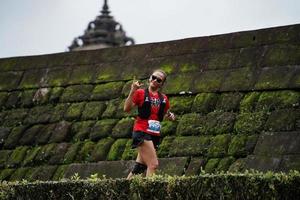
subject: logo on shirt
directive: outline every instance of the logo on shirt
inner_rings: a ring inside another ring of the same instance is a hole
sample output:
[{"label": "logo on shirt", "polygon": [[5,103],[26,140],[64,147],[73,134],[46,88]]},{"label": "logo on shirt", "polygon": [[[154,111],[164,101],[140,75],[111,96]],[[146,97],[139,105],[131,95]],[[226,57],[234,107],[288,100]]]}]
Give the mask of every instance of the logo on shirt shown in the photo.
[{"label": "logo on shirt", "polygon": [[151,106],[153,106],[158,107],[160,104],[161,103],[160,99],[151,97]]}]

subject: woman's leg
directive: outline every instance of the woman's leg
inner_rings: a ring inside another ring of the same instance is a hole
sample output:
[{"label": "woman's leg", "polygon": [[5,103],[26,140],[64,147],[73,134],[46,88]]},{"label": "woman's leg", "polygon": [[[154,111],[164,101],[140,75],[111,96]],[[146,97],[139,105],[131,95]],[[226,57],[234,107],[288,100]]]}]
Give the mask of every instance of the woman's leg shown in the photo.
[{"label": "woman's leg", "polygon": [[138,148],[138,155],[140,156],[140,160],[147,165],[147,169],[146,176],[150,176],[154,173],[158,166],[158,159],[156,154],[156,150],[155,149],[152,141],[145,140]]},{"label": "woman's leg", "polygon": [[[145,164],[141,157],[139,151],[136,159],[136,163]],[[131,179],[131,178],[134,174],[132,172],[132,171],[128,174],[127,179]]]}]

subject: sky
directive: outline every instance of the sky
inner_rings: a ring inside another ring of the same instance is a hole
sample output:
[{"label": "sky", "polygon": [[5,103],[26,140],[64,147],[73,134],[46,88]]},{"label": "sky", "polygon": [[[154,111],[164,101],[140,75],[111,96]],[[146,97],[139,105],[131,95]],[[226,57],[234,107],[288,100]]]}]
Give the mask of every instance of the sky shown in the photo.
[{"label": "sky", "polygon": [[[189,0],[108,0],[108,4],[112,15],[116,21],[121,23],[128,36],[134,38],[137,44],[150,43],[205,36],[280,26],[300,23],[300,0]],[[93,21],[100,13],[104,0],[0,0],[0,58],[33,55],[48,54],[62,52],[66,52],[73,39],[83,34],[89,22]]]}]

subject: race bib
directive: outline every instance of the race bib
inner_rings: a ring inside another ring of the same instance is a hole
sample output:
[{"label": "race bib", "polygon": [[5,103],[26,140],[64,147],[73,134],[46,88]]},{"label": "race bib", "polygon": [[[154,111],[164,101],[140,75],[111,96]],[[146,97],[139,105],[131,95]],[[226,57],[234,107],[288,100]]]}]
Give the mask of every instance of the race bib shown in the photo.
[{"label": "race bib", "polygon": [[148,127],[147,131],[154,133],[160,133],[161,125],[159,121],[153,120],[148,120]]}]

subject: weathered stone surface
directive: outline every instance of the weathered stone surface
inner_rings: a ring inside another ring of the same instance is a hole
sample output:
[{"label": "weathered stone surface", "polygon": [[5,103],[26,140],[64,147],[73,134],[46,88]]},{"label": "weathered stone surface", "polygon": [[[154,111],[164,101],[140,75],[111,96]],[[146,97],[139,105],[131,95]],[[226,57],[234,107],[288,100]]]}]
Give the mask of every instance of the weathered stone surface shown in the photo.
[{"label": "weathered stone surface", "polygon": [[266,120],[267,116],[267,114],[266,113],[261,111],[261,112],[244,113],[240,113],[237,117],[236,122],[234,126],[234,132],[238,133],[239,134],[246,133],[250,133],[250,134],[254,133],[258,133],[262,130]]},{"label": "weathered stone surface", "polygon": [[184,174],[185,167],[187,163],[188,158],[186,157],[177,157],[173,158],[160,158],[159,161],[159,166],[157,170],[157,174],[161,174],[174,175],[180,176]]},{"label": "weathered stone surface", "polygon": [[216,171],[227,171],[231,165],[235,160],[235,158],[233,157],[227,157],[223,158],[220,160],[216,169]]},{"label": "weathered stone surface", "polygon": [[21,165],[22,162],[25,157],[27,152],[29,148],[30,147],[24,146],[20,146],[16,148],[12,153],[9,158],[7,162],[7,167],[10,168],[15,168]]},{"label": "weathered stone surface", "polygon": [[0,176],[0,180],[4,181],[8,181],[11,175],[14,173],[15,169],[4,169],[2,170],[1,171]]},{"label": "weathered stone surface", "polygon": [[66,88],[63,92],[62,96],[60,97],[60,101],[63,102],[75,102],[89,100],[91,95],[91,93],[94,87],[93,85],[73,85],[75,86],[70,86]]},{"label": "weathered stone surface", "polygon": [[237,157],[242,157],[247,155],[249,153],[246,150],[247,135],[242,134],[238,134],[238,135],[233,136],[228,148],[228,155],[229,155]]},{"label": "weathered stone surface", "polygon": [[176,114],[180,114],[189,113],[191,111],[191,107],[194,99],[193,97],[185,96],[183,97],[173,97],[169,99],[170,103],[171,106],[172,104],[172,112],[174,112]]},{"label": "weathered stone surface", "polygon": [[34,158],[34,161],[32,161],[36,164],[34,165],[42,165],[47,163],[52,156],[56,153],[55,150],[57,146],[57,144],[53,143],[54,144],[49,144],[42,146],[40,150]]},{"label": "weathered stone surface", "polygon": [[173,81],[167,81],[164,87],[164,92],[167,94],[188,94],[194,91],[194,87],[193,78],[197,75],[194,73],[183,73],[179,76],[174,74],[174,75],[167,76],[169,77],[167,78]]},{"label": "weathered stone surface", "polygon": [[63,179],[64,174],[67,169],[69,166],[70,165],[59,165],[56,170],[52,177],[52,180],[55,181],[61,181],[59,180]]},{"label": "weathered stone surface", "polygon": [[103,120],[97,121],[94,126],[91,130],[89,137],[92,141],[96,141],[102,138],[109,137],[107,136],[111,135],[113,128],[118,121],[119,120],[113,119],[105,119]]},{"label": "weathered stone surface", "polygon": [[73,161],[75,162],[76,157],[80,150],[83,144],[82,142],[77,142],[73,144],[71,144],[71,145],[68,149],[68,150],[64,156],[64,158],[63,163],[65,164],[69,164],[73,162]]},{"label": "weathered stone surface", "polygon": [[132,139],[128,139],[128,140],[125,147],[124,151],[122,155],[122,160],[135,160],[137,156],[137,152],[138,154],[136,147],[134,150],[132,147]]},{"label": "weathered stone surface", "polygon": [[193,157],[190,162],[187,169],[186,168],[185,175],[188,176],[198,175],[203,169],[205,165],[205,159],[200,157]]},{"label": "weathered stone surface", "polygon": [[49,102],[52,103],[58,103],[62,94],[63,94],[64,90],[64,88],[62,87],[55,87],[51,89],[51,93],[49,98]]},{"label": "weathered stone surface", "polygon": [[159,158],[160,157],[170,157],[170,151],[172,147],[173,141],[176,138],[173,136],[167,136],[163,138],[157,152]]},{"label": "weathered stone surface", "polygon": [[19,105],[22,107],[32,107],[34,105],[34,101],[33,100],[37,90],[36,89],[33,89],[29,90],[24,90],[21,95],[19,102]]},{"label": "weathered stone surface", "polygon": [[21,96],[22,95],[20,91],[13,91],[9,93],[8,94],[8,95],[5,105],[6,108],[15,108],[19,107],[19,103]]},{"label": "weathered stone surface", "polygon": [[42,167],[33,168],[31,172],[25,176],[25,179],[30,181],[39,180],[44,181],[51,180],[57,168],[57,166],[40,166]]},{"label": "weathered stone surface", "polygon": [[11,175],[9,179],[9,181],[16,181],[24,179],[26,176],[26,175],[30,168],[19,168],[15,170]]},{"label": "weathered stone surface", "polygon": [[[103,114],[102,113],[102,118],[115,118],[117,114],[117,113],[119,110],[119,105],[121,104],[122,100],[123,99],[113,99],[109,101],[105,110]],[[124,111],[121,112],[124,113]]]},{"label": "weathered stone surface", "polygon": [[12,128],[12,129],[9,135],[5,141],[4,146],[4,148],[8,149],[12,149],[16,147],[19,143],[19,139],[21,138],[23,133],[26,128],[25,126],[20,126],[16,127]]},{"label": "weathered stone surface", "polygon": [[213,138],[211,138],[211,141],[208,149],[207,156],[210,157],[215,157],[213,158],[219,157],[223,157],[227,155],[227,152],[228,148],[231,138],[232,137],[228,134],[223,134],[225,135],[218,135]]},{"label": "weathered stone surface", "polygon": [[68,108],[69,108],[70,104],[68,103],[62,103],[60,104],[56,104],[56,105],[53,109],[50,120],[48,121],[51,122],[56,122],[60,121],[64,119],[64,115]]},{"label": "weathered stone surface", "polygon": [[211,71],[207,71],[202,73],[199,78],[196,79],[194,83],[195,91],[198,92],[215,92],[219,91],[224,80],[228,72],[224,70],[213,70]]},{"label": "weathered stone surface", "polygon": [[17,88],[22,76],[22,72],[4,72],[0,73],[0,90],[8,90],[15,89]]},{"label": "weathered stone surface", "polygon": [[285,90],[282,91],[262,92],[257,102],[256,109],[257,110],[274,110],[288,108],[294,108],[299,107],[300,95],[300,93],[297,91]]},{"label": "weathered stone surface", "polygon": [[49,122],[50,119],[53,112],[53,106],[51,105],[47,105],[45,106],[38,106],[34,107],[31,109],[29,111],[26,118],[24,119],[24,123],[27,124],[45,123]]},{"label": "weathered stone surface", "polygon": [[128,141],[128,139],[120,138],[122,139],[117,139],[112,145],[109,151],[107,158],[107,160],[121,160],[123,152],[124,152],[126,145]]},{"label": "weathered stone surface", "polygon": [[230,68],[234,65],[237,54],[237,51],[235,50],[227,50],[224,52],[213,52],[208,55],[208,59],[207,68],[210,70],[225,69]]},{"label": "weathered stone surface", "polygon": [[48,124],[50,125],[45,125],[40,128],[37,133],[35,137],[35,143],[40,145],[48,143],[49,139],[51,136],[53,131],[56,126],[56,124]]},{"label": "weathered stone surface", "polygon": [[28,113],[28,109],[25,109],[21,108],[19,109],[15,109],[7,111],[6,115],[4,119],[3,124],[4,126],[13,127],[21,125],[26,117]]},{"label": "weathered stone surface", "polygon": [[0,92],[0,108],[5,104],[8,97],[8,93],[6,92]]},{"label": "weathered stone surface", "polygon": [[299,154],[295,154],[297,155],[289,155],[283,156],[282,160],[280,164],[279,169],[281,171],[288,172],[290,170],[299,170],[300,168],[300,158]]},{"label": "weathered stone surface", "polygon": [[74,120],[78,120],[80,118],[83,111],[86,103],[84,102],[80,102],[82,103],[76,103],[70,104],[70,105],[64,114],[64,117],[65,119],[70,121]]},{"label": "weathered stone surface", "polygon": [[256,70],[249,68],[240,68],[238,69],[234,69],[229,71],[224,83],[223,83],[221,88],[219,89],[222,91],[237,91],[250,90],[253,88],[254,82],[258,72]]},{"label": "weathered stone surface", "polygon": [[[56,67],[57,68],[49,68],[47,69],[47,73],[45,77],[44,78],[44,84],[42,85],[51,86],[64,86],[66,85],[71,73],[72,68],[68,67],[64,67],[60,68]],[[52,60],[51,62],[53,62]]]},{"label": "weathered stone surface", "polygon": [[232,111],[237,112],[239,109],[240,102],[243,97],[243,94],[238,92],[233,93],[231,92],[229,93],[222,93],[220,96],[216,105],[216,110],[228,111]]},{"label": "weathered stone surface", "polygon": [[203,125],[205,118],[199,114],[194,113],[190,113],[182,116],[179,121],[176,132],[177,135],[183,135],[181,136],[192,135],[198,135],[201,129],[203,129],[204,128],[200,126]]},{"label": "weathered stone surface", "polygon": [[220,161],[220,158],[212,158],[208,160],[204,168],[204,171],[207,173],[211,173],[215,172],[217,168]]},{"label": "weathered stone surface", "polygon": [[36,144],[36,138],[40,129],[44,126],[41,125],[35,125],[27,129],[26,130],[22,136],[19,141],[19,144],[24,145],[32,145]]},{"label": "weathered stone surface", "polygon": [[133,128],[134,123],[134,119],[130,118],[124,118],[117,122],[117,123],[112,130],[112,137],[115,138],[127,138],[131,137],[131,135]]},{"label": "weathered stone surface", "polygon": [[113,138],[107,137],[109,138],[100,139],[102,140],[98,141],[91,155],[91,161],[99,161],[106,160],[107,156],[112,144],[113,144],[115,140]]},{"label": "weathered stone surface", "polygon": [[288,85],[294,73],[295,68],[288,66],[282,66],[278,67],[267,67],[263,68],[261,73],[254,87],[256,89],[262,90],[263,89],[283,89],[288,88]]},{"label": "weathered stone surface", "polygon": [[258,100],[261,93],[259,92],[249,92],[251,93],[247,93],[244,97],[240,103],[240,112],[252,112],[254,111]]},{"label": "weathered stone surface", "polygon": [[95,77],[95,66],[91,65],[89,67],[89,65],[87,66],[82,66],[76,67],[72,69],[72,72],[68,81],[68,84],[75,84],[92,83],[94,81]]},{"label": "weathered stone surface", "polygon": [[94,126],[95,122],[96,121],[83,121],[81,122],[77,122],[72,124],[71,131],[71,135],[73,135],[73,136],[72,140],[76,142],[77,141],[82,141],[88,138],[92,127]]},{"label": "weathered stone surface", "polygon": [[219,95],[215,93],[199,93],[195,98],[193,103],[192,110],[194,112],[202,113],[205,114],[210,112],[214,110],[219,97]]},{"label": "weathered stone surface", "polygon": [[236,116],[236,114],[232,112],[228,112],[216,111],[207,114],[205,121],[201,126],[204,128],[200,129],[200,134],[211,134],[215,135],[228,133],[232,131]]},{"label": "weathered stone surface", "polygon": [[263,128],[267,131],[294,131],[296,128],[296,120],[299,115],[300,110],[285,109],[283,110],[277,110],[272,112],[268,118],[268,120],[266,121],[265,128]]},{"label": "weathered stone surface", "polygon": [[5,142],[5,141],[7,138],[10,132],[10,128],[4,127],[0,127],[0,149],[1,149]]},{"label": "weathered stone surface", "polygon": [[50,158],[48,162],[48,164],[53,165],[63,164],[64,160],[64,157],[68,150],[71,145],[68,143],[61,143],[57,144],[53,150],[53,154]]},{"label": "weathered stone surface", "polygon": [[119,97],[120,94],[124,85],[124,82],[110,82],[112,83],[107,83],[98,85],[94,88],[93,93],[91,97],[94,100],[104,100],[113,99]]},{"label": "weathered stone surface", "polygon": [[171,157],[184,156],[201,156],[206,155],[208,147],[209,147],[210,139],[209,137],[205,136],[198,136],[200,137],[194,136],[189,136],[187,137],[176,137],[173,142],[170,151],[170,155]]},{"label": "weathered stone surface", "polygon": [[11,150],[0,150],[0,169],[4,168],[8,159],[12,152]]},{"label": "weathered stone surface", "polygon": [[271,157],[267,156],[249,155],[251,156],[247,156],[245,160],[245,169],[252,169],[265,172],[268,171],[278,171],[281,160],[282,160],[281,157],[277,156]]},{"label": "weathered stone surface", "polygon": [[176,130],[178,123],[179,122],[175,121],[163,120],[165,121],[161,122],[161,136],[164,137],[170,135],[174,135],[176,134]]},{"label": "weathered stone surface", "polygon": [[64,121],[60,121],[62,122],[57,123],[55,129],[54,129],[52,134],[49,140],[49,143],[54,143],[65,142],[70,141],[70,140],[72,137],[72,132],[70,131],[71,125],[71,123]]},{"label": "weathered stone surface", "polygon": [[19,86],[19,88],[37,88],[43,84],[44,84],[46,80],[45,80],[44,76],[45,76],[47,72],[46,69],[31,69],[33,70],[29,70],[25,71],[24,76],[23,74],[22,80]]},{"label": "weathered stone surface", "polygon": [[84,141],[81,148],[78,152],[76,156],[76,162],[90,162],[92,161],[92,157],[91,157],[93,150],[94,152],[95,147],[95,143],[89,140],[85,140],[87,141]]},{"label": "weathered stone surface", "polygon": [[[268,132],[261,134],[258,139],[257,143],[255,147],[254,152],[255,155],[272,156],[277,156],[284,155],[292,153],[300,153],[300,152],[290,152],[290,150],[289,149],[297,146],[295,142],[296,142],[295,139],[297,139],[299,134],[298,132],[280,132],[276,133],[272,132]],[[299,146],[298,149],[299,151]]]},{"label": "weathered stone surface", "polygon": [[86,103],[85,107],[82,113],[81,118],[84,120],[97,119],[101,118],[101,117],[103,113],[106,108],[106,103],[102,101],[96,101],[94,102],[90,102]]}]

